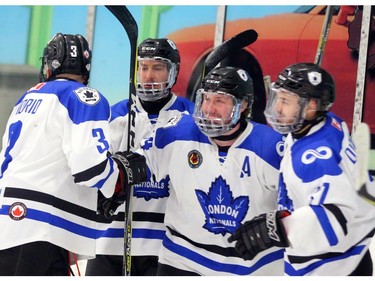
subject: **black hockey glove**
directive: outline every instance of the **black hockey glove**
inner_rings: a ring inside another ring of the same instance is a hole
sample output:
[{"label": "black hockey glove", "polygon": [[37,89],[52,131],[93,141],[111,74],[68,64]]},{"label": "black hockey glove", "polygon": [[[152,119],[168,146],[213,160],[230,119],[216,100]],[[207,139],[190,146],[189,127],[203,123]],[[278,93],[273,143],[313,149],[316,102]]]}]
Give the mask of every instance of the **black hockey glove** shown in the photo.
[{"label": "black hockey glove", "polygon": [[233,235],[228,238],[228,242],[236,241],[235,248],[241,257],[245,260],[251,260],[259,253],[274,246],[284,248],[289,246],[284,227],[280,219],[289,215],[291,213],[283,209],[283,211],[276,211],[262,214],[245,223],[235,231]]},{"label": "black hockey glove", "polygon": [[129,187],[135,184],[139,184],[147,180],[147,169],[146,160],[144,156],[133,152],[126,151],[122,152],[117,152],[112,156],[113,160],[117,163],[120,171],[119,175],[119,179],[116,185],[115,192],[120,198],[125,195]]},{"label": "black hockey glove", "polygon": [[111,198],[107,198],[98,190],[98,202],[97,210],[98,214],[105,216],[108,219],[113,219],[113,215],[117,208],[125,202],[126,198],[127,192],[130,192],[130,187],[135,184],[138,184],[147,180],[147,167],[145,157],[137,153],[127,151],[115,153],[112,157],[117,164],[119,169],[119,176],[116,184],[114,193]]},{"label": "black hockey glove", "polygon": [[111,198],[107,198],[101,193],[100,189],[98,192],[97,209],[97,213],[112,221],[114,219],[113,215],[117,208],[124,202],[125,198],[123,195],[120,199],[115,193]]}]

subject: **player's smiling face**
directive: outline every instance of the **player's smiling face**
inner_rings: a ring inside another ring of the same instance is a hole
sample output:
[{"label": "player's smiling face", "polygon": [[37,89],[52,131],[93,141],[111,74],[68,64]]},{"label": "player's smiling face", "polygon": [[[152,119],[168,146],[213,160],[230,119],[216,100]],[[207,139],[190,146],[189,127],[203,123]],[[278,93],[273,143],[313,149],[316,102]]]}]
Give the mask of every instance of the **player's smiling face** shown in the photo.
[{"label": "player's smiling face", "polygon": [[201,108],[204,115],[207,118],[215,120],[216,119],[221,119],[225,123],[229,123],[233,115],[234,103],[235,101],[233,96],[225,93],[215,92],[204,92],[203,96]]}]

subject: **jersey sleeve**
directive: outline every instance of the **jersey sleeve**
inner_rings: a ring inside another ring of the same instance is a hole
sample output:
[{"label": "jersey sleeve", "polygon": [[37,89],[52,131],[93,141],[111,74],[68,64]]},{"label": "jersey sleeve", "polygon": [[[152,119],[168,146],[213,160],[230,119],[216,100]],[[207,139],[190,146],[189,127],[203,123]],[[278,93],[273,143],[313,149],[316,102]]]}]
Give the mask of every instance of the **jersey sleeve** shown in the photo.
[{"label": "jersey sleeve", "polygon": [[[112,159],[107,155],[111,152],[110,143],[110,132],[109,128],[110,108],[106,99],[97,91],[89,87],[74,89],[62,102],[66,108],[68,115],[66,117],[63,135],[63,148],[75,182],[79,184],[101,189],[102,193],[107,197],[112,196],[118,173],[117,167]],[[91,97],[89,100],[83,97]]]},{"label": "jersey sleeve", "polygon": [[322,131],[303,143],[303,139],[295,143],[291,153],[293,157],[291,168],[283,170],[284,178],[289,177],[286,186],[294,209],[291,216],[284,218],[283,220],[292,249],[311,255],[327,252],[345,252],[351,247],[365,238],[369,231],[367,230],[370,225],[365,222],[368,218],[365,204],[356,193],[355,184],[355,152],[349,137],[348,130],[344,127],[339,130],[333,129]]}]

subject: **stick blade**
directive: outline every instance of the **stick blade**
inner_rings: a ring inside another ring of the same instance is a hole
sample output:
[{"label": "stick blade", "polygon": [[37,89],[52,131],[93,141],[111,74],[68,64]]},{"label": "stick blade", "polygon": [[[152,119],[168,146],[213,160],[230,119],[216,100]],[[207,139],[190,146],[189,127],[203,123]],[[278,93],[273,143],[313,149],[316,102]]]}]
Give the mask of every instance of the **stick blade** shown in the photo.
[{"label": "stick blade", "polygon": [[225,41],[214,49],[210,53],[205,61],[204,68],[203,77],[217,65],[221,61],[230,53],[234,51],[239,50],[255,42],[258,38],[258,34],[254,29],[249,29],[244,31]]}]

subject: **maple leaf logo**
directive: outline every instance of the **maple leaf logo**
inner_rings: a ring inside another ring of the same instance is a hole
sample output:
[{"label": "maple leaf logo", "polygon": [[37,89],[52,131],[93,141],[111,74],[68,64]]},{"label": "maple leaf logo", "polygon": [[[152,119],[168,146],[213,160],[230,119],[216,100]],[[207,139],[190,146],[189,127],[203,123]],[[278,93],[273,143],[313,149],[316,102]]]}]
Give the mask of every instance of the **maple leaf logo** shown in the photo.
[{"label": "maple leaf logo", "polygon": [[223,178],[220,175],[212,184],[207,194],[201,190],[196,189],[195,192],[206,218],[203,228],[215,234],[222,234],[223,236],[227,233],[233,233],[241,224],[241,222],[244,218],[249,208],[249,196],[241,196],[234,198],[229,186]]}]

